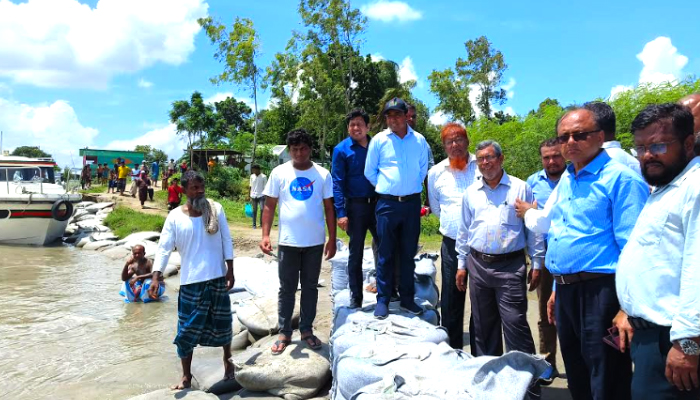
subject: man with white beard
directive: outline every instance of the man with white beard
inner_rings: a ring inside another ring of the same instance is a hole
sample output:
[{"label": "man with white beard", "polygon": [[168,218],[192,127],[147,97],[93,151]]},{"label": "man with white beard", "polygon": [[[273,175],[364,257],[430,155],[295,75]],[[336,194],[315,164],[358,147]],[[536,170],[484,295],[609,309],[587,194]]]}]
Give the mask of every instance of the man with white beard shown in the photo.
[{"label": "man with white beard", "polygon": [[229,360],[231,356],[230,344],[232,339],[232,317],[228,292],[234,284],[232,240],[225,215],[221,205],[205,198],[204,178],[195,170],[188,170],[181,177],[182,186],[187,199],[186,205],[178,207],[169,213],[162,230],[154,265],[154,271],[149,294],[152,298],[158,293],[160,277],[166,266],[171,252],[177,247],[182,259],[180,274],[181,285],[178,297],[178,330],[174,343],[182,363],[183,373],[181,381],[170,389],[183,389],[191,387],[191,366],[194,346],[223,347],[224,380],[234,379],[234,368]]}]

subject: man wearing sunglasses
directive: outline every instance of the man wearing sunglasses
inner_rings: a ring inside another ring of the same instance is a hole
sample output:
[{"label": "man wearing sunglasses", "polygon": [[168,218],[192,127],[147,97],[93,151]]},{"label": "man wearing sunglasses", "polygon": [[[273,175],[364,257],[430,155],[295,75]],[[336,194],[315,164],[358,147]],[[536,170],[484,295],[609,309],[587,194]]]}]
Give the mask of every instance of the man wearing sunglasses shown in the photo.
[{"label": "man wearing sunglasses", "polygon": [[620,252],[625,246],[649,193],[648,187],[640,176],[627,167],[613,160],[602,148],[605,138],[603,130],[597,125],[595,112],[579,107],[564,114],[557,123],[557,140],[561,145],[562,153],[571,163],[567,168],[568,174],[561,178],[551,215],[551,227],[548,233],[546,264],[556,283],[555,291],[549,300],[547,317],[556,323],[570,391],[574,399],[618,400],[630,398],[631,364],[629,356],[613,349],[602,341],[620,309],[615,290],[615,273]]},{"label": "man wearing sunglasses", "polygon": [[635,145],[645,179],[655,187],[649,198],[629,239],[620,256],[616,279],[617,293],[622,307],[633,330],[623,330],[620,339],[621,350],[629,346],[635,369],[632,384],[632,394],[634,399],[700,399],[700,383],[698,377],[698,361],[700,357],[700,266],[700,186],[696,185],[700,178],[700,158],[694,156],[693,117],[687,108],[677,104],[669,104],[650,105],[638,114],[632,123]]}]

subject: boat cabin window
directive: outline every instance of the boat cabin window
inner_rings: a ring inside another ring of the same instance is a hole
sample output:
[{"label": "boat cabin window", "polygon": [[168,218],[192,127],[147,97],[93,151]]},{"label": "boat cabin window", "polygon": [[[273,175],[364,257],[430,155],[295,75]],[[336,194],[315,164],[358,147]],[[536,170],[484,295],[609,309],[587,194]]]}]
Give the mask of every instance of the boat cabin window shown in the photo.
[{"label": "boat cabin window", "polygon": [[36,182],[51,183],[55,183],[55,177],[53,167],[42,167],[40,168],[4,168],[0,169],[0,182],[10,181]]}]

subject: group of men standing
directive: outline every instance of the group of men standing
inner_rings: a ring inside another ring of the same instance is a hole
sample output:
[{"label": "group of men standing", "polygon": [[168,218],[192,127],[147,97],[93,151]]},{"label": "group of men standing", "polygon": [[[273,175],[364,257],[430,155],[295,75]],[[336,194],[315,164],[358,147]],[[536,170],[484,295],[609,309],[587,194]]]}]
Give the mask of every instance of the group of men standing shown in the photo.
[{"label": "group of men standing", "polygon": [[[539,145],[543,168],[524,182],[503,169],[504,151],[496,141],[479,142],[471,155],[466,128],[454,123],[445,124],[440,135],[448,157],[429,169],[429,147],[424,137],[410,126],[406,102],[394,97],[383,109],[387,129],[369,138],[369,115],[358,109],[347,115],[348,138],[335,146],[332,173],[311,161],[312,142],[309,134],[299,128],[286,137],[292,160],[275,168],[263,188],[264,202],[261,249],[279,259],[279,337],[270,351],[282,354],[291,341],[294,293],[301,282],[301,339],[313,350],[322,345],[313,332],[321,261],[335,255],[336,223],[350,235],[348,274],[353,308],[361,306],[363,293],[361,261],[367,230],[378,244],[376,318],[385,319],[398,281],[398,302],[404,311],[418,315],[424,310],[414,302],[414,261],[420,232],[421,194],[426,176],[429,206],[439,219],[442,239],[442,319],[452,346],[461,350],[467,286],[471,305],[469,329],[472,354],[498,356],[505,351],[537,352],[527,320],[527,291],[538,289],[540,301],[540,351],[556,369],[557,335],[573,399],[697,399],[700,394],[697,363],[700,356],[700,273],[700,245],[700,159],[694,155],[694,133],[700,131],[699,96],[681,99],[680,104],[649,105],[631,123],[637,159],[624,152],[615,140],[615,114],[606,103],[594,102],[569,109],[556,123],[556,136]],[[225,294],[234,282],[231,241],[221,206],[204,198],[203,178],[191,170],[182,179],[188,203],[168,216],[154,268],[155,282],[175,246],[182,254],[182,284],[179,298],[178,353],[183,361],[183,378],[178,387],[190,386],[192,348],[198,344],[224,347],[225,376],[233,376],[226,345],[231,339],[229,302]],[[275,255],[269,233],[279,203],[279,251]],[[529,393],[536,398],[540,389],[536,384]]]}]

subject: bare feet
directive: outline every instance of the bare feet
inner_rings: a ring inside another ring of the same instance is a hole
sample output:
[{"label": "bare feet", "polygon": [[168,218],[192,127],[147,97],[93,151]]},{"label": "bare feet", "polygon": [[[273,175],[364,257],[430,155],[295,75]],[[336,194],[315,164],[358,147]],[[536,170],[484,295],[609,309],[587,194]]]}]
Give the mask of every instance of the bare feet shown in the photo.
[{"label": "bare feet", "polygon": [[184,375],[181,380],[181,382],[177,384],[170,387],[171,390],[181,390],[186,389],[191,387],[192,375],[186,376],[188,375]]},{"label": "bare feet", "polygon": [[230,380],[235,378],[235,372],[234,365],[228,360],[227,359],[224,363],[225,371],[223,380],[225,381]]}]

